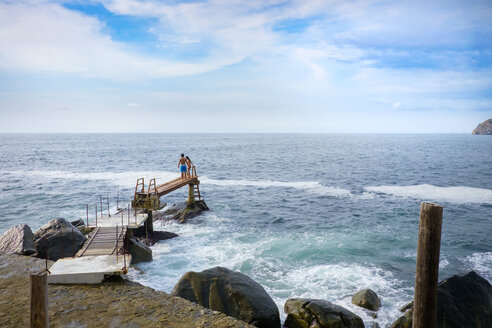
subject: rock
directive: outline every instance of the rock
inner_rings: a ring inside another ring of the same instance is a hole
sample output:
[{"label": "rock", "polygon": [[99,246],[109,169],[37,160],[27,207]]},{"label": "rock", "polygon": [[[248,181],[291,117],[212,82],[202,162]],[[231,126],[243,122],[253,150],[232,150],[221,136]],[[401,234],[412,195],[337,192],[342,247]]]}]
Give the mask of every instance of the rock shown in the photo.
[{"label": "rock", "polygon": [[371,322],[369,327],[372,328],[380,328],[380,325],[376,322]]},{"label": "rock", "polygon": [[402,312],[406,312],[408,310],[413,308],[413,301],[400,308],[401,313]]},{"label": "rock", "polygon": [[360,328],[364,328],[364,323],[360,317],[348,310],[340,306],[334,304],[326,300],[316,299],[293,298],[287,300],[284,306],[284,312],[288,315],[283,327],[290,328]]},{"label": "rock", "polygon": [[390,328],[412,328],[412,322],[413,310],[411,309],[407,311],[406,311],[404,315],[399,318],[392,324]]},{"label": "rock", "polygon": [[183,275],[172,291],[171,295],[181,297],[211,309],[239,319],[261,328],[264,327],[280,327],[280,320],[278,308],[263,287],[247,276],[239,272],[232,271],[222,267],[217,267],[199,272],[188,272]]},{"label": "rock", "polygon": [[33,234],[31,228],[26,224],[21,224],[11,228],[3,233],[0,237],[0,253],[7,254],[13,254],[28,255],[36,253],[33,240]]},{"label": "rock", "polygon": [[152,261],[152,250],[147,246],[133,238],[128,238],[129,244],[129,250],[132,257],[132,259],[131,263],[134,264],[142,262],[148,262]]},{"label": "rock", "polygon": [[352,304],[359,306],[372,311],[376,311],[381,307],[381,303],[379,298],[377,294],[373,291],[370,289],[363,289],[355,294],[352,298]]},{"label": "rock", "polygon": [[[437,307],[437,328],[467,328],[488,327],[492,321],[492,285],[473,271],[463,276],[456,275],[442,281],[438,284]],[[410,309],[390,327],[397,328],[411,327],[412,315],[412,309]],[[405,308],[409,308],[408,304]]]},{"label": "rock", "polygon": [[141,243],[148,246],[152,246],[158,242],[164,240],[171,239],[177,237],[178,237],[178,235],[174,233],[166,231],[154,231],[148,235],[148,239],[147,237],[136,237],[134,236],[135,239]]},{"label": "rock", "polygon": [[198,215],[204,211],[208,211],[209,209],[204,200],[196,200],[193,204],[182,203],[174,204],[163,209],[164,210],[154,211],[153,216],[154,220],[159,220],[164,221],[175,220],[180,223],[184,223],[188,220]]},{"label": "rock", "polygon": [[492,135],[492,118],[485,121],[480,124],[473,130],[472,134],[479,135]]},{"label": "rock", "polygon": [[69,222],[62,218],[54,219],[45,224],[34,233],[34,243],[37,253],[37,257],[42,258],[48,258],[55,261],[63,257],[70,257],[75,255],[82,247],[87,239],[80,231]]},{"label": "rock", "polygon": [[81,219],[77,219],[79,220],[71,221],[71,223],[73,226],[78,228],[84,226],[85,228],[85,222]]}]

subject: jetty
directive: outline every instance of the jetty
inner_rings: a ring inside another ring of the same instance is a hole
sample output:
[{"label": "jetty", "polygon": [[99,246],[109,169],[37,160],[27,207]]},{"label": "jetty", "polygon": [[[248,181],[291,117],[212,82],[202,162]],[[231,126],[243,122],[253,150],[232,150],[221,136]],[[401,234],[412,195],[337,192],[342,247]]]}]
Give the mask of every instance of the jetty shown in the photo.
[{"label": "jetty", "polygon": [[160,201],[161,197],[171,192],[186,186],[190,187],[187,200],[188,204],[194,203],[196,198],[201,199],[199,188],[199,182],[194,165],[186,178],[179,178],[157,185],[155,178],[151,179],[146,190],[144,178],[138,178],[135,189],[134,198],[127,208],[119,209],[111,215],[108,199],[107,204],[107,215],[102,214],[102,199],[99,208],[101,212],[99,216],[97,205],[95,207],[95,216],[89,219],[89,209],[87,205],[86,229],[92,230],[87,236],[87,240],[79,251],[72,257],[61,258],[52,265],[48,271],[48,282],[52,284],[93,284],[102,282],[106,276],[126,274],[132,261],[132,257],[129,245],[130,239],[134,236],[147,236],[153,232],[152,210],[160,209],[162,206]]}]

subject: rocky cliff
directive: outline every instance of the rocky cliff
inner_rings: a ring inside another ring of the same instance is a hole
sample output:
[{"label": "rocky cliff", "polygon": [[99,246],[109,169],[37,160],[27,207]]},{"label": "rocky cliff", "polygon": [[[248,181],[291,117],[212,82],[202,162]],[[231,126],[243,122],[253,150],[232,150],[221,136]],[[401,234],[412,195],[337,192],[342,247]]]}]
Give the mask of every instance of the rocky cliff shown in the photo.
[{"label": "rocky cliff", "polygon": [[479,135],[492,135],[492,118],[485,121],[480,124],[473,130],[472,134]]}]

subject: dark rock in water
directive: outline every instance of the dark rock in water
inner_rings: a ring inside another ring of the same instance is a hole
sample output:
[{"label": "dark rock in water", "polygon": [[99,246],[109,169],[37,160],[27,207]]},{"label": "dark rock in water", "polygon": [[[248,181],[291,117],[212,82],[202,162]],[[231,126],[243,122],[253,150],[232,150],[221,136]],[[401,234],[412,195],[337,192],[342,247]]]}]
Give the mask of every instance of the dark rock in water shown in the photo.
[{"label": "dark rock in water", "polygon": [[152,246],[158,242],[160,241],[174,238],[179,236],[175,233],[174,233],[166,231],[153,231],[153,232],[144,237],[145,236],[139,237],[133,237],[141,243],[146,245],[148,246]]},{"label": "dark rock in water", "polygon": [[380,328],[380,325],[376,322],[371,322],[369,327],[372,328]]},{"label": "dark rock in water", "polygon": [[334,304],[326,300],[316,299],[295,298],[287,300],[284,306],[284,312],[288,315],[284,324],[284,327],[289,328],[306,328],[310,327],[327,328],[337,327],[338,328],[364,328],[364,323],[360,317],[348,310],[340,306]]},{"label": "dark rock in water", "polygon": [[232,271],[222,267],[217,267],[200,272],[188,272],[183,275],[172,291],[171,295],[181,297],[211,309],[222,312],[228,315],[244,321],[261,328],[280,327],[280,320],[278,308],[274,302],[263,287],[247,276],[239,272]]},{"label": "dark rock in water", "polygon": [[3,233],[0,237],[0,253],[7,254],[13,254],[28,255],[36,253],[33,240],[33,234],[31,228],[26,224],[21,224],[11,228]]},{"label": "dark rock in water", "polygon": [[[473,271],[463,276],[456,275],[442,281],[438,284],[437,307],[437,328],[477,328],[490,327],[492,320],[492,285]],[[411,327],[412,310],[410,309],[390,327],[394,328]],[[413,302],[404,308],[409,308]]]},{"label": "dark rock in water", "polygon": [[191,204],[183,203],[174,204],[165,208],[165,209],[153,212],[154,220],[160,220],[165,221],[172,220],[176,220],[180,223],[184,223],[188,220],[198,215],[204,211],[210,210],[203,199],[202,200],[198,200]]},{"label": "dark rock in water", "polygon": [[132,257],[132,264],[134,264],[142,262],[148,262],[152,261],[152,250],[147,246],[133,238],[129,238],[128,241],[129,251]]},{"label": "dark rock in water", "polygon": [[381,303],[379,298],[377,294],[373,291],[370,289],[363,289],[355,294],[352,298],[352,304],[354,304],[360,307],[362,307],[372,311],[376,311],[381,307]]},{"label": "dark rock in water", "polygon": [[37,257],[42,258],[48,258],[55,261],[63,257],[70,257],[75,255],[82,247],[87,239],[80,231],[69,222],[62,218],[54,219],[45,224],[34,233],[34,243],[37,253]]},{"label": "dark rock in water", "polygon": [[479,135],[492,135],[492,118],[485,121],[480,124],[473,130],[472,134]]}]

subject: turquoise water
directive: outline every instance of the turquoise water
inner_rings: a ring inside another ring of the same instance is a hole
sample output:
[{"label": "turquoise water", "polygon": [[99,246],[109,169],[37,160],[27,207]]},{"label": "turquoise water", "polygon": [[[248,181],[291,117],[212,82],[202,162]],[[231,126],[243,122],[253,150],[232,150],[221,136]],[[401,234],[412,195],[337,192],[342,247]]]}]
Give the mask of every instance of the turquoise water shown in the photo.
[{"label": "turquoise water", "polygon": [[[53,217],[85,218],[85,205],[99,203],[99,196],[111,198],[113,210],[117,198],[129,200],[138,177],[157,178],[158,183],[178,176],[177,161],[180,153],[185,152],[195,163],[201,182],[200,189],[211,211],[183,225],[168,223],[156,228],[176,232],[181,236],[154,246],[154,261],[131,271],[130,278],[168,293],[184,272],[201,270],[219,265],[243,272],[262,284],[282,310],[285,299],[292,297],[324,298],[346,307],[360,315],[367,324],[373,319],[350,303],[351,295],[362,288],[372,288],[381,296],[383,306],[376,321],[386,327],[400,315],[397,309],[412,298],[420,201],[434,201],[444,206],[440,270],[440,279],[473,269],[492,282],[492,138],[488,136],[454,135],[282,135],[242,134],[172,135],[166,134],[120,135],[16,135],[2,134],[0,138],[0,233],[17,223],[27,223],[34,229]],[[187,190],[183,189],[163,198],[168,204],[185,200]]]}]

